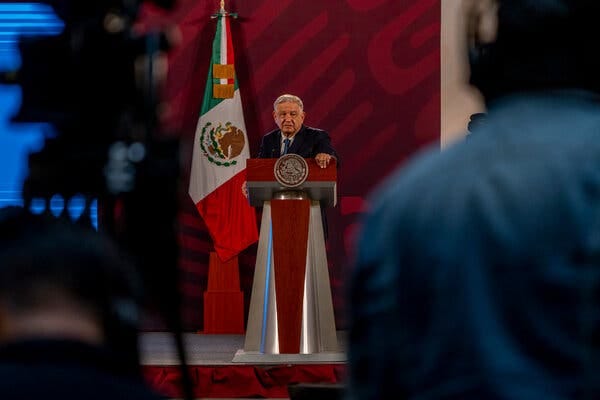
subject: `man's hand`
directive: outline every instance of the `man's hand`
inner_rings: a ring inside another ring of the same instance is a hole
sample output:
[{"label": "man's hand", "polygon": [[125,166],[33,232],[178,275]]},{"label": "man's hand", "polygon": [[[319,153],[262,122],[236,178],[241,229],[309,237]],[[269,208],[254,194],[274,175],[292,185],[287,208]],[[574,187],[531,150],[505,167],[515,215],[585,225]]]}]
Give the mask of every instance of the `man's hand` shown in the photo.
[{"label": "man's hand", "polygon": [[241,187],[242,193],[247,199],[248,197],[247,182],[245,181],[244,181]]},{"label": "man's hand", "polygon": [[326,168],[329,164],[332,158],[334,158],[330,155],[325,153],[320,153],[316,155],[315,160],[317,164],[318,165],[322,168]]}]

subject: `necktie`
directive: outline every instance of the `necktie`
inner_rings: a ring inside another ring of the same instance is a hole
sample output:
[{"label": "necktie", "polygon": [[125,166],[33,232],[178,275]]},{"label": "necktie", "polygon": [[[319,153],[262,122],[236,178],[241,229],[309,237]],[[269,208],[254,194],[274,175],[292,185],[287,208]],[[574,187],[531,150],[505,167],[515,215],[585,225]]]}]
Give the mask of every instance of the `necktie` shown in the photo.
[{"label": "necktie", "polygon": [[287,154],[289,149],[290,142],[291,142],[289,138],[285,138],[287,139],[284,139],[284,148],[282,154],[283,155]]}]

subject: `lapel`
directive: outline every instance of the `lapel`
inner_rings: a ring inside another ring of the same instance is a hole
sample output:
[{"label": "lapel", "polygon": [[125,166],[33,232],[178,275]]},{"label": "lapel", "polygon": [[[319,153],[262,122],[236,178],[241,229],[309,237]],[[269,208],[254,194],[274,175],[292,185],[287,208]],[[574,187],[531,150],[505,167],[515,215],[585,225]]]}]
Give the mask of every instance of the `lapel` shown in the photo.
[{"label": "lapel", "polygon": [[302,148],[303,143],[306,138],[304,124],[296,134],[292,143],[288,151],[288,153],[292,153],[301,155],[303,155],[297,152]]},{"label": "lapel", "polygon": [[281,155],[281,139],[282,135],[280,130],[277,130],[273,136],[273,140],[272,157],[270,158],[279,158]]}]

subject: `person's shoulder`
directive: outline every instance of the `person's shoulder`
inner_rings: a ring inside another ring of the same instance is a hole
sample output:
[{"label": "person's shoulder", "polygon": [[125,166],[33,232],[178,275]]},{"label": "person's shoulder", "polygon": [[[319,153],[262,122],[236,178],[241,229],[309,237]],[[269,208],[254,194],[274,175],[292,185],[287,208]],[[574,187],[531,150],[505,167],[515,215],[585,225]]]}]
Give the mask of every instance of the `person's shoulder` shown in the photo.
[{"label": "person's shoulder", "polygon": [[[485,155],[479,154],[470,143],[459,142],[441,151],[437,143],[423,149],[409,159],[400,167],[394,171],[371,192],[368,199],[369,211],[364,222],[370,225],[377,226],[388,234],[418,226],[427,227],[451,223],[447,216],[463,213],[469,198],[485,178],[479,174],[476,166]],[[440,210],[445,210],[442,216]]]},{"label": "person's shoulder", "polygon": [[451,175],[456,180],[462,175],[470,174],[470,169],[465,167],[465,158],[470,158],[469,149],[465,149],[463,143],[457,143],[442,151],[437,143],[425,147],[410,157],[387,178],[374,189],[372,196],[374,198],[383,198],[393,196],[397,196],[404,193],[425,188],[433,189],[434,188],[441,189],[443,182],[447,182]]},{"label": "person's shoulder", "polygon": [[323,129],[312,127],[304,125],[303,127],[303,131],[309,134],[320,135],[328,135],[328,132]]},{"label": "person's shoulder", "polygon": [[[430,146],[409,159],[373,192],[370,203],[377,217],[387,221],[391,218],[400,218],[415,223],[431,222],[433,217],[436,224],[452,224],[460,220],[473,217],[472,209],[500,210],[504,208],[521,209],[532,203],[553,199],[552,206],[559,207],[559,193],[569,187],[576,187],[588,174],[585,169],[596,160],[600,145],[591,139],[595,135],[600,124],[600,113],[592,108],[590,101],[580,100],[577,96],[557,99],[546,94],[537,98],[530,96],[521,101],[513,99],[491,110],[488,119],[469,140],[457,142],[443,149],[437,144]],[[549,185],[545,184],[559,176],[570,177],[559,184]],[[589,174],[597,174],[595,168],[590,168]],[[435,216],[443,208],[444,214]]]},{"label": "person's shoulder", "polygon": [[268,132],[263,135],[264,140],[265,139],[273,137],[275,137],[280,131],[279,129],[275,129],[273,130]]}]

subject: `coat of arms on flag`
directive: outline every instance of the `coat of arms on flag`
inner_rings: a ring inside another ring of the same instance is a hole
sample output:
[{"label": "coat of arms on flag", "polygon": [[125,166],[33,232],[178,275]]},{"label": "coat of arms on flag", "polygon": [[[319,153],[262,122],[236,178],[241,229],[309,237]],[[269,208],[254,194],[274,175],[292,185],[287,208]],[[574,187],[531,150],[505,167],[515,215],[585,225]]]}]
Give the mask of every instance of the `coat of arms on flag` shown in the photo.
[{"label": "coat of arms on flag", "polygon": [[220,123],[215,127],[211,122],[207,122],[202,128],[200,140],[200,146],[209,161],[218,165],[228,166],[237,164],[235,158],[239,156],[246,147],[246,143],[245,132],[239,128],[235,126],[230,122]]}]

